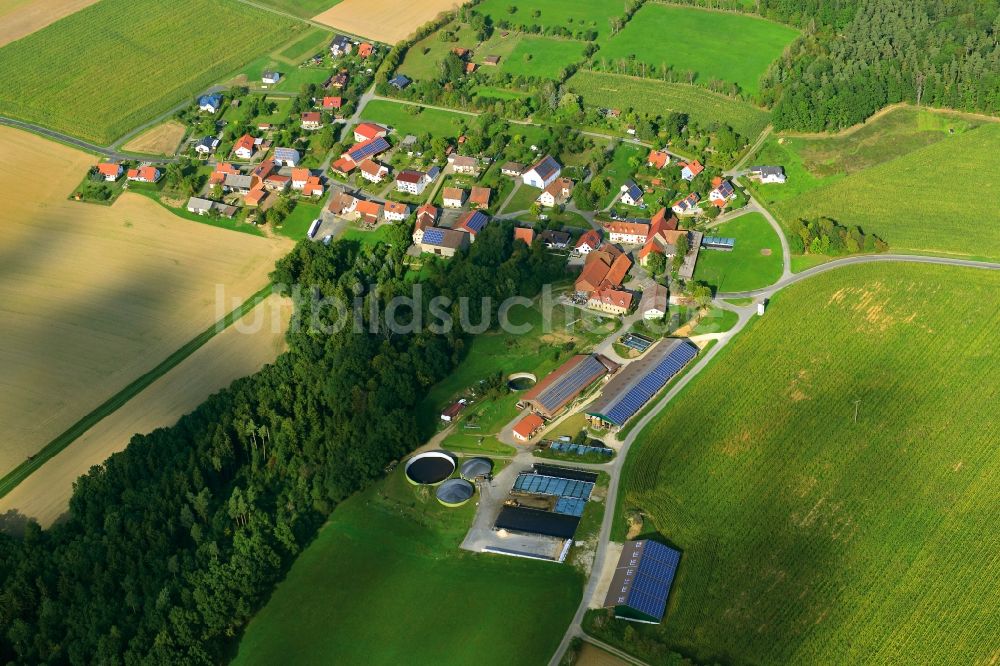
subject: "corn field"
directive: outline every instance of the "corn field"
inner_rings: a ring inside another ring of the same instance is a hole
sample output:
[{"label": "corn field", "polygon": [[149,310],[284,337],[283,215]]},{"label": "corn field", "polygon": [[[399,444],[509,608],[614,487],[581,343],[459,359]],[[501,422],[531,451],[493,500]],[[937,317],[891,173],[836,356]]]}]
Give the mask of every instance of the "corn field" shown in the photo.
[{"label": "corn field", "polygon": [[289,39],[305,25],[232,0],[180,0],[136,3],[125,0],[103,0],[24,38],[0,48],[0,114],[35,123],[104,145],[188,98],[193,97],[235,71],[261,53]]},{"label": "corn field", "polygon": [[656,530],[684,552],[664,624],[637,630],[697,659],[739,663],[995,663],[1000,656],[1000,419],[1000,370],[996,342],[1000,274],[953,267],[882,264],[840,269],[793,286],[775,297],[767,313],[740,336],[637,441],[626,471],[623,511],[639,508],[646,513],[646,531]]}]

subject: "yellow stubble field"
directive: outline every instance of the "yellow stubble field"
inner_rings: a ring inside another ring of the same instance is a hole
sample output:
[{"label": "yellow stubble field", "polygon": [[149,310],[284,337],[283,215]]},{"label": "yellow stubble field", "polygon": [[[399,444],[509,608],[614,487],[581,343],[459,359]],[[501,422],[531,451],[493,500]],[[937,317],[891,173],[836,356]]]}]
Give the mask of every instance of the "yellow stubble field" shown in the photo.
[{"label": "yellow stubble field", "polygon": [[92,4],[98,0],[0,0],[0,47],[34,32],[60,19]]},{"label": "yellow stubble field", "polygon": [[290,242],[237,233],[181,219],[144,196],[125,193],[110,207],[70,201],[66,198],[95,159],[76,150],[16,130],[0,127],[0,211],[0,388],[0,421],[5,429],[0,445],[0,475],[8,472],[116,392],[149,370],[219,318],[216,290],[226,292],[226,310],[235,307],[232,298],[246,299],[265,285],[276,260],[290,248]]},{"label": "yellow stubble field", "polygon": [[314,21],[357,35],[392,44],[404,39],[415,32],[418,27],[431,20],[442,12],[454,9],[463,4],[465,0],[420,0],[420,2],[395,0],[344,0],[332,8],[314,17]]},{"label": "yellow stubble field", "polygon": [[175,120],[169,120],[143,132],[123,145],[122,150],[151,155],[162,155],[171,156],[175,154],[181,141],[185,137],[186,126]]}]

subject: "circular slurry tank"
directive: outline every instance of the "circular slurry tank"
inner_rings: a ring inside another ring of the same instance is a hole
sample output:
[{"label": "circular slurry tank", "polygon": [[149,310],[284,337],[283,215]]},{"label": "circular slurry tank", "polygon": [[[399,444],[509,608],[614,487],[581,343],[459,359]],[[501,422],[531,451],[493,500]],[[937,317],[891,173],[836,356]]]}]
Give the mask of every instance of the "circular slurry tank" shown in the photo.
[{"label": "circular slurry tank", "polygon": [[534,374],[526,372],[510,374],[508,380],[508,386],[511,390],[518,391],[526,390],[534,386],[537,382],[537,378]]},{"label": "circular slurry tank", "polygon": [[460,471],[461,475],[464,479],[471,480],[481,476],[485,476],[491,473],[492,469],[492,462],[489,458],[481,457],[475,457],[465,461],[461,466]]},{"label": "circular slurry tank", "polygon": [[435,495],[439,502],[445,506],[450,507],[457,507],[467,502],[474,495],[474,487],[470,482],[463,479],[449,479],[440,485],[437,489]]},{"label": "circular slurry tank", "polygon": [[449,477],[455,471],[456,463],[453,456],[444,451],[430,451],[413,456],[406,464],[405,475],[410,482],[417,485],[435,485],[439,484]]}]

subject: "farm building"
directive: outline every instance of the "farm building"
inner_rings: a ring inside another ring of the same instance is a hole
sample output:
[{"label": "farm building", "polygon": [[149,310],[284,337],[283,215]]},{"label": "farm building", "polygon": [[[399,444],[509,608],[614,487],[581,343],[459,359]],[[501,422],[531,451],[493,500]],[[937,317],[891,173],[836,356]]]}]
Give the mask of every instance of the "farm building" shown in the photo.
[{"label": "farm building", "polygon": [[455,156],[451,161],[455,173],[463,174],[478,175],[480,168],[479,160],[475,157],[463,156]]},{"label": "farm building", "polygon": [[299,151],[295,149],[283,147],[279,147],[274,149],[274,155],[273,159],[278,166],[297,167],[301,160],[301,156]]},{"label": "farm building", "polygon": [[530,246],[534,240],[535,236],[534,229],[525,227],[515,227],[513,231],[515,240],[521,240],[526,244]]},{"label": "farm building", "polygon": [[590,497],[598,477],[596,473],[556,465],[534,464],[532,471],[519,474],[512,487],[510,499],[501,510],[494,524],[494,529],[525,534],[532,534],[561,539],[571,539],[575,533],[586,504]]},{"label": "farm building", "polygon": [[537,414],[533,413],[529,413],[522,418],[514,425],[512,433],[514,438],[520,441],[525,442],[529,441],[544,425],[543,419]]},{"label": "farm building", "polygon": [[782,184],[786,182],[786,176],[782,166],[751,166],[749,169],[749,177],[754,180],[758,180],[762,183],[775,183]]},{"label": "farm building", "polygon": [[668,291],[666,287],[657,283],[644,291],[640,304],[639,309],[645,319],[650,320],[661,319],[668,312]]},{"label": "farm building", "polygon": [[524,169],[524,165],[514,162],[508,162],[501,166],[501,175],[511,177],[518,178]]},{"label": "farm building", "polygon": [[465,196],[465,192],[461,188],[445,187],[443,190],[443,205],[447,208],[461,208],[464,202]]},{"label": "farm building", "polygon": [[472,207],[481,210],[488,208],[492,190],[488,187],[473,186],[470,193],[469,202]]},{"label": "farm building", "polygon": [[561,173],[561,166],[551,155],[546,155],[528,170],[521,174],[522,182],[527,185],[540,189],[544,189],[559,177]]},{"label": "farm building", "polygon": [[419,245],[421,251],[445,257],[451,257],[468,246],[469,238],[468,234],[454,230],[435,227],[429,227],[424,229]]},{"label": "farm building", "polygon": [[697,355],[698,348],[688,340],[675,338],[663,341],[648,350],[643,357],[634,361],[627,366],[605,386],[600,397],[586,408],[586,415],[591,424],[599,428],[620,428],[658,392],[690,361]]},{"label": "farm building", "polygon": [[626,541],[613,575],[604,604],[604,608],[614,608],[615,618],[652,624],[661,623],[664,614],[668,597],[680,558],[680,551],[650,540]]},{"label": "farm building", "polygon": [[599,354],[573,356],[524,394],[523,398],[519,401],[519,405],[529,407],[546,418],[552,418],[593,384],[609,373],[617,372],[620,365]]},{"label": "farm building", "polygon": [[613,245],[606,243],[597,250],[592,251],[587,254],[584,269],[575,281],[576,291],[582,294],[587,294],[603,286],[619,287],[633,264],[627,255]]},{"label": "farm building", "polygon": [[454,228],[467,233],[470,237],[470,242],[474,242],[477,236],[490,221],[490,217],[484,213],[479,211],[469,211],[460,217]]},{"label": "farm building", "polygon": [[355,144],[342,155],[342,159],[347,160],[355,165],[367,158],[373,157],[383,152],[387,151],[391,147],[384,137],[375,137]]},{"label": "farm building", "polygon": [[615,315],[624,315],[631,309],[633,297],[630,292],[609,287],[601,287],[591,292],[586,306],[591,309],[600,311]]},{"label": "farm building", "polygon": [[200,215],[205,215],[215,210],[219,215],[226,218],[231,218],[235,215],[237,211],[236,207],[197,197],[190,197],[186,205],[186,209],[190,212]]},{"label": "farm building", "polygon": [[388,129],[378,124],[369,122],[363,122],[356,126],[353,131],[354,138],[355,142],[360,143],[373,139],[386,137],[388,133]]},{"label": "farm building", "polygon": [[376,224],[382,213],[382,204],[372,201],[358,200],[355,205],[354,211],[356,212],[360,220],[367,224]]}]

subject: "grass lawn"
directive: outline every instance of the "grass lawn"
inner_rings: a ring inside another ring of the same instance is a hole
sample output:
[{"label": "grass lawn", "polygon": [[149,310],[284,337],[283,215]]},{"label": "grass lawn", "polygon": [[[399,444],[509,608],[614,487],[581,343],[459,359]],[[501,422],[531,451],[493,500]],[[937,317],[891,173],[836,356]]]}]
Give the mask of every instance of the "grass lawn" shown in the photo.
[{"label": "grass lawn", "polygon": [[712,229],[710,235],[735,238],[736,242],[733,251],[703,250],[699,252],[694,279],[706,282],[721,292],[745,291],[768,286],[780,279],[782,272],[782,250],[779,238],[765,218],[760,213],[748,213]]},{"label": "grass lawn", "polygon": [[292,65],[280,59],[275,54],[268,54],[255,59],[244,67],[241,73],[246,76],[248,85],[254,88],[262,88],[262,74],[266,71],[277,70],[282,76],[278,83],[267,88],[289,93],[298,93],[303,84],[313,84],[320,85],[330,76],[330,68],[318,66],[301,67],[297,65]]},{"label": "grass lawn", "polygon": [[449,450],[464,453],[480,455],[491,455],[512,456],[517,452],[514,447],[501,442],[494,436],[477,434],[477,431],[464,431],[460,429],[454,433],[447,436],[442,443],[442,447]]},{"label": "grass lawn", "polygon": [[260,0],[260,4],[268,6],[286,13],[292,14],[304,18],[311,18],[340,3],[343,0]]},{"label": "grass lawn", "polygon": [[315,663],[344,664],[508,664],[529,659],[541,664],[554,652],[582,594],[582,578],[573,567],[497,555],[475,554],[457,548],[474,515],[475,500],[453,510],[440,506],[430,490],[409,485],[400,465],[387,479],[340,504],[314,542],[300,554],[285,580],[277,587],[268,605],[252,620],[242,640],[234,664]]},{"label": "grass lawn", "polygon": [[693,335],[713,333],[721,333],[731,330],[736,324],[739,318],[736,312],[717,307],[713,307],[704,315],[699,320],[693,331]]},{"label": "grass lawn", "polygon": [[354,226],[350,226],[346,228],[340,237],[340,240],[346,240],[358,242],[364,245],[373,245],[379,242],[385,242],[392,224],[382,223],[375,229],[371,231],[367,231]]},{"label": "grass lawn", "polygon": [[313,203],[302,200],[297,203],[292,211],[284,221],[280,229],[277,229],[277,233],[297,241],[305,238],[309,228],[314,220],[320,217],[323,209],[323,202]]},{"label": "grass lawn", "polygon": [[473,116],[435,109],[430,109],[383,100],[374,100],[365,105],[361,120],[375,122],[391,126],[402,136],[409,134],[419,135],[429,133],[435,136],[453,138],[461,134],[463,124],[474,120]]},{"label": "grass lawn", "polygon": [[696,74],[695,81],[703,85],[715,79],[736,83],[745,94],[754,95],[758,90],[758,82],[768,67],[797,36],[798,32],[790,27],[751,16],[734,13],[710,11],[693,8],[661,5],[651,3],[642,7],[618,34],[601,40],[597,60],[611,63],[633,59],[659,69],[665,66],[680,74],[692,71]]},{"label": "grass lawn", "polygon": [[[504,73],[552,79],[557,79],[566,67],[582,60],[585,43],[577,41],[539,37],[525,37],[520,38],[508,57],[501,60],[499,70]],[[484,72],[490,68],[484,68]],[[487,55],[491,54],[483,51]]]},{"label": "grass lawn", "polygon": [[[220,81],[264,51],[295,36],[305,25],[245,4],[216,0],[177,0],[167,3],[137,4],[126,0],[106,0],[92,5],[0,49],[0,74],[5,84],[0,90],[0,113],[39,124],[105,145],[137,126]],[[53,104],[53,99],[86,99],[84,104]],[[240,40],[219,39],[228,34],[241,34]],[[178,26],[184,26],[182,39],[178,34]]]},{"label": "grass lawn", "polygon": [[[620,511],[643,510],[645,532],[667,539],[684,552],[663,624],[633,627],[640,637],[654,639],[697,660],[739,663],[986,663],[996,654],[996,585],[983,571],[996,568],[1000,523],[995,519],[1000,449],[996,445],[996,394],[985,387],[1000,386],[1000,369],[992,342],[1000,320],[996,304],[1000,273],[941,266],[871,265],[838,269],[785,289],[773,298],[767,316],[756,318],[635,441],[624,469]],[[625,626],[612,621],[611,641],[619,645]]]},{"label": "grass lawn", "polygon": [[717,122],[728,124],[743,136],[751,138],[757,137],[767,124],[769,116],[768,112],[745,102],[712,92],[698,86],[630,77],[584,70],[580,70],[567,81],[568,88],[582,96],[584,103],[590,106],[607,107],[613,103],[624,110],[631,108],[643,113],[664,114],[672,111],[687,113],[702,126]]},{"label": "grass lawn", "polygon": [[[601,208],[608,207],[621,193],[620,188],[624,181],[630,179],[634,176],[637,167],[632,164],[634,158],[642,161],[648,153],[648,149],[621,141],[615,149],[611,162],[598,175],[608,178],[610,182],[609,192],[600,203]],[[641,216],[644,212],[637,208],[629,208],[629,215]]]},{"label": "grass lawn", "polygon": [[523,181],[503,211],[508,214],[520,211],[528,211],[540,195],[543,190],[524,184]]},{"label": "grass lawn", "polygon": [[[610,34],[610,18],[624,15],[624,4],[602,0],[533,0],[529,3],[522,0],[485,0],[476,6],[477,11],[492,18],[494,23],[506,21],[515,26],[563,27],[573,32],[594,30],[600,36]],[[508,9],[513,6],[517,9],[512,15]],[[537,17],[532,14],[536,11],[540,12]]]},{"label": "grass lawn", "polygon": [[[857,226],[884,239],[895,252],[928,253],[991,258],[1000,258],[1000,225],[989,222],[997,220],[997,202],[1000,198],[1000,180],[984,176],[995,171],[996,156],[1000,151],[1000,124],[990,123],[952,136],[942,133],[945,138],[861,170],[839,177],[792,197],[770,202],[771,187],[765,191],[764,198],[773,214],[785,224],[797,218],[812,219],[826,215],[846,226]],[[891,152],[892,139],[881,143]]]},{"label": "grass lawn", "polygon": [[[478,43],[476,33],[466,24],[457,21],[453,21],[440,29],[433,32],[409,48],[397,71],[415,80],[431,80],[441,75],[440,64],[447,54],[455,48],[474,49]],[[439,36],[446,31],[452,31],[456,37],[456,41],[443,41]]]},{"label": "grass lawn", "polygon": [[293,64],[299,64],[317,53],[325,52],[332,37],[332,33],[328,30],[316,27],[312,27],[308,30],[298,39],[281,50],[277,55]]}]

